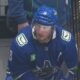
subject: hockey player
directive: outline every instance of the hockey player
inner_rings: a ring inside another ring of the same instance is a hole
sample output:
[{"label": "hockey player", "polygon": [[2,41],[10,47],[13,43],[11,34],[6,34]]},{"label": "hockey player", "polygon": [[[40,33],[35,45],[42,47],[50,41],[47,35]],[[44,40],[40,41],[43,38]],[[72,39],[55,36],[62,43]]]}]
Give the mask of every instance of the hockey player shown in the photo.
[{"label": "hockey player", "polygon": [[[73,78],[76,72],[78,62],[77,59],[77,52],[75,40],[72,34],[69,32],[65,30],[61,27],[57,25],[57,21],[58,19],[57,15],[57,11],[54,9],[50,7],[45,6],[41,6],[34,15],[33,20],[31,25],[26,27],[20,31],[14,39],[13,39],[10,51],[10,56],[8,64],[9,71],[8,69],[6,80],[73,80]],[[65,77],[62,72],[61,70],[61,66],[63,61],[65,61],[66,65],[68,69],[68,75]]]}]

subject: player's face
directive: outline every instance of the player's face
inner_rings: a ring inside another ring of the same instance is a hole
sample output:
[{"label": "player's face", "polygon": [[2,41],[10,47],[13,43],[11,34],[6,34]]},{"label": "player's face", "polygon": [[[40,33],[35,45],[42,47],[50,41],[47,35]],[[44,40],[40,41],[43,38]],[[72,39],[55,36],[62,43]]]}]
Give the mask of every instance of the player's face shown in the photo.
[{"label": "player's face", "polygon": [[51,26],[47,26],[39,24],[35,24],[35,27],[36,37],[39,42],[44,43],[49,41],[51,37],[51,33],[52,31]]}]

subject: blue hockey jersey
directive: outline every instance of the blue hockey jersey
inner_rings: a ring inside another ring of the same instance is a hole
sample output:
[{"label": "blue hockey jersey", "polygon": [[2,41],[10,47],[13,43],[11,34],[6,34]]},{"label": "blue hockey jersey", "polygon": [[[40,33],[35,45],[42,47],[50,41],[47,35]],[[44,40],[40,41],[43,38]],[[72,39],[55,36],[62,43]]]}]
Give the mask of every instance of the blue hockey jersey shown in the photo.
[{"label": "blue hockey jersey", "polygon": [[[9,70],[11,73],[11,74],[14,78],[18,78],[15,80],[18,80],[19,77],[19,80],[39,80],[39,78],[45,78],[46,80],[50,80],[50,75],[51,77],[53,73],[55,76],[56,70],[53,69],[60,69],[61,66],[63,61],[65,61],[66,64],[68,69],[71,69],[75,67],[76,65],[77,67],[77,52],[75,40],[72,34],[69,32],[65,30],[61,27],[56,27],[55,31],[54,29],[52,40],[51,38],[50,42],[43,44],[39,43],[34,37],[32,33],[32,27],[31,26],[27,27],[21,30],[18,34],[14,39],[12,42],[12,43],[10,51],[10,56],[8,64]],[[44,72],[49,70],[50,71],[48,75],[46,76],[44,75],[49,72]],[[44,73],[44,74],[41,74],[41,72]],[[57,79],[55,80],[59,80],[61,79]],[[45,70],[46,68],[47,70]]]}]

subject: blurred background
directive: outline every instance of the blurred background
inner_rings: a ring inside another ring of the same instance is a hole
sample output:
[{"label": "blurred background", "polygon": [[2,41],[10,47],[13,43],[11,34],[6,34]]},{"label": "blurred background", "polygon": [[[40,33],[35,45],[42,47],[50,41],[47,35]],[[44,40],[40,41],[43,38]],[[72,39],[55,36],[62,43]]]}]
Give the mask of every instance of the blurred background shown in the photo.
[{"label": "blurred background", "polygon": [[[59,16],[59,25],[63,26],[63,27],[71,32],[73,32],[76,40],[77,42],[78,48],[79,62],[80,60],[80,0],[50,0],[50,1],[46,3],[46,5],[50,6],[55,7],[58,12]],[[11,40],[17,33],[17,27],[14,28],[14,27],[8,25],[7,16],[8,4],[8,0],[0,0],[0,80],[4,80],[5,76],[5,74],[7,63],[9,51]],[[30,14],[33,14],[38,7],[43,4],[45,4],[45,1],[46,0],[40,0],[40,4],[39,4],[33,0],[29,1],[31,0],[27,0],[28,6],[27,8],[28,14],[29,17],[33,15]],[[66,13],[64,17],[63,16],[64,12]],[[29,19],[31,20],[31,18],[29,18]],[[13,26],[15,25],[14,23]]]}]

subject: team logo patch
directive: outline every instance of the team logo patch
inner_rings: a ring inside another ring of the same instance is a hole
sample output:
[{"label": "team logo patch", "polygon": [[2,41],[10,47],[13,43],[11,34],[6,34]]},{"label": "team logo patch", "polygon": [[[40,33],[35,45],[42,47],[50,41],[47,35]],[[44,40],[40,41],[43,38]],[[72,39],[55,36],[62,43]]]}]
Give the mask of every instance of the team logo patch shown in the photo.
[{"label": "team logo patch", "polygon": [[71,33],[65,30],[62,30],[62,33],[61,38],[66,41],[69,42],[71,39]]},{"label": "team logo patch", "polygon": [[36,55],[35,54],[31,54],[30,59],[32,60],[30,61],[35,61],[36,59]]},{"label": "team logo patch", "polygon": [[22,32],[21,34],[16,37],[16,40],[19,46],[21,46],[21,47],[28,43],[28,41],[26,37]]}]

